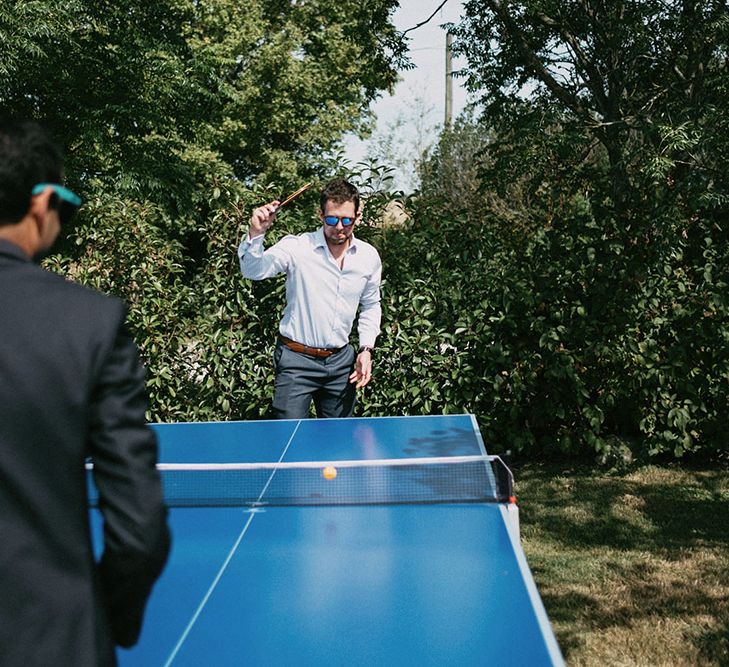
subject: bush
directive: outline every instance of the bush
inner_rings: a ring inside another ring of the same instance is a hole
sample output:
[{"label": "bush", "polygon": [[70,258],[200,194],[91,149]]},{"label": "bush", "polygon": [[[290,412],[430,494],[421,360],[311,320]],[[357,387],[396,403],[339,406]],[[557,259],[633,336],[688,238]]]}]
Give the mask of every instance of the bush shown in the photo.
[{"label": "bush", "polygon": [[606,215],[598,222],[587,198],[575,196],[550,212],[549,219],[516,244],[502,236],[502,223],[493,214],[454,212],[424,198],[409,202],[411,217],[404,225],[378,232],[376,240],[382,251],[386,280],[383,290],[384,325],[376,362],[376,381],[362,402],[365,414],[395,414],[476,412],[491,450],[592,452],[606,459],[629,444],[642,457],[726,447],[727,428],[723,417],[729,404],[729,314],[727,299],[729,255],[725,228],[714,220],[682,220],[675,210],[642,224],[644,212],[637,213],[635,227],[627,230]]}]

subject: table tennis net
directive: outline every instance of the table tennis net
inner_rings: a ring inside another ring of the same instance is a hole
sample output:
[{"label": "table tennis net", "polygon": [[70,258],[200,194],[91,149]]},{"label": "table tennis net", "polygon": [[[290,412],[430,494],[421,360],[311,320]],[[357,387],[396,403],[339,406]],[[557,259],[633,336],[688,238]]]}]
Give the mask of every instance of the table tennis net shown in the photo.
[{"label": "table tennis net", "polygon": [[[158,468],[162,481],[166,503],[172,507],[217,506],[274,506],[341,505],[474,502],[511,502],[513,479],[508,468],[498,456],[484,455],[355,461],[325,461],[311,462],[159,464]],[[97,506],[100,500],[93,479],[93,465],[88,463],[90,505]]]}]

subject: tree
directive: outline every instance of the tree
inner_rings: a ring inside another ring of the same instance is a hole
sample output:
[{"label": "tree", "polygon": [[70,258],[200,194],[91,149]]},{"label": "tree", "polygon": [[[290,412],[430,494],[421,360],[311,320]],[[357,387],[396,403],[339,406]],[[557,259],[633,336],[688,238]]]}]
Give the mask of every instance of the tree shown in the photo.
[{"label": "tree", "polygon": [[[509,422],[542,444],[569,450],[585,446],[606,454],[613,436],[640,437],[644,454],[722,447],[727,434],[721,418],[729,401],[729,333],[729,240],[727,236],[729,125],[726,118],[729,27],[726,2],[641,0],[637,2],[590,0],[469,0],[462,25],[451,27],[457,37],[455,49],[469,59],[468,86],[481,100],[481,123],[491,135],[480,160],[482,183],[502,202],[517,194],[516,208],[524,218],[521,245],[502,238],[499,264],[488,268],[501,282],[501,290],[485,279],[485,312],[462,328],[461,338],[486,330],[481,342],[496,341],[507,364],[495,395],[495,410],[509,396]],[[483,221],[493,229],[489,216],[500,214],[485,195]],[[496,369],[484,351],[482,363],[487,377]]]},{"label": "tree", "polygon": [[[152,5],[138,0],[118,4],[104,0],[18,3],[3,0],[1,49],[4,64],[0,69],[0,104],[3,108],[48,119],[83,159],[83,165],[92,174],[117,169],[140,175],[139,184],[166,189],[181,176],[173,170],[184,159],[186,146],[199,146],[222,158],[240,180],[287,172],[293,176],[302,157],[315,160],[337,146],[344,131],[359,130],[366,121],[369,102],[396,81],[396,67],[404,65],[404,46],[389,19],[397,4],[392,0],[362,3],[321,0],[306,3],[257,0],[247,3],[244,12],[231,0],[196,3],[167,0]],[[180,190],[189,191],[187,181]]]},{"label": "tree", "polygon": [[[606,2],[602,0],[539,1],[473,0],[465,3],[465,23],[453,29],[459,38],[454,49],[466,55],[470,68],[467,81],[471,91],[480,91],[486,116],[496,129],[507,131],[528,122],[582,136],[583,150],[574,157],[575,165],[595,157],[597,147],[604,151],[610,188],[606,193],[619,216],[635,203],[646,184],[642,176],[655,174],[659,163],[665,176],[671,170],[671,181],[685,180],[691,172],[702,174],[700,187],[716,188],[715,124],[708,122],[727,73],[726,49],[729,20],[725,0],[651,0]],[[676,143],[670,140],[678,131],[684,139]],[[723,136],[726,142],[726,123],[721,121]]]},{"label": "tree", "polygon": [[447,126],[441,131],[437,142],[426,154],[417,166],[422,189],[425,196],[441,201],[453,210],[477,210],[483,206],[483,186],[482,179],[484,154],[490,140],[490,133],[474,116],[474,110],[468,107],[455,121],[452,126]]},{"label": "tree", "polygon": [[[76,227],[49,266],[77,280],[123,296],[130,305],[130,319],[149,367],[153,419],[259,415],[266,411],[268,384],[254,380],[265,373],[271,328],[266,327],[281,298],[280,289],[261,295],[241,283],[234,254],[241,220],[253,205],[307,181],[328,177],[335,166],[332,157],[345,131],[362,131],[368,121],[368,102],[395,83],[397,68],[405,65],[405,44],[391,22],[396,0],[311,0],[252,0],[243,4],[227,0],[191,1],[34,0],[30,2],[0,0],[0,111],[43,120],[67,148],[67,183],[85,199]],[[308,223],[308,218],[293,212],[282,219],[293,228]]]}]

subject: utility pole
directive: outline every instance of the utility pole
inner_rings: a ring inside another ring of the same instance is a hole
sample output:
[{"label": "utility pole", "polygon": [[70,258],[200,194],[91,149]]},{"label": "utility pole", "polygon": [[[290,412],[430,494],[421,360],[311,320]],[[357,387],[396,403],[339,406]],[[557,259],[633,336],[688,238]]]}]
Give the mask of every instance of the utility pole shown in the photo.
[{"label": "utility pole", "polygon": [[450,126],[452,119],[452,83],[453,79],[452,64],[452,47],[453,35],[449,32],[446,33],[445,70],[445,118],[444,123],[445,127]]}]

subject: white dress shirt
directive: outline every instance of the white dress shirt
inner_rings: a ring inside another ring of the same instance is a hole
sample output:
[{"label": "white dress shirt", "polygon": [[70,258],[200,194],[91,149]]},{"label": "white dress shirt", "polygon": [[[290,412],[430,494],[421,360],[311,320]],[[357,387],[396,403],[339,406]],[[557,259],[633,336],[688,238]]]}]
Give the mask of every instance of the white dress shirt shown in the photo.
[{"label": "white dress shirt", "polygon": [[376,338],[380,331],[381,311],[380,301],[381,261],[376,249],[370,244],[351,236],[349,246],[344,254],[342,268],[330,253],[322,228],[296,236],[289,234],[264,252],[263,235],[252,238],[248,235],[241,243],[238,252],[241,272],[246,279],[259,280],[286,272],[286,291],[287,303],[279,329],[281,335],[308,346],[324,348],[342,347],[348,344],[351,330],[359,307],[358,334],[360,345],[374,346]]}]

